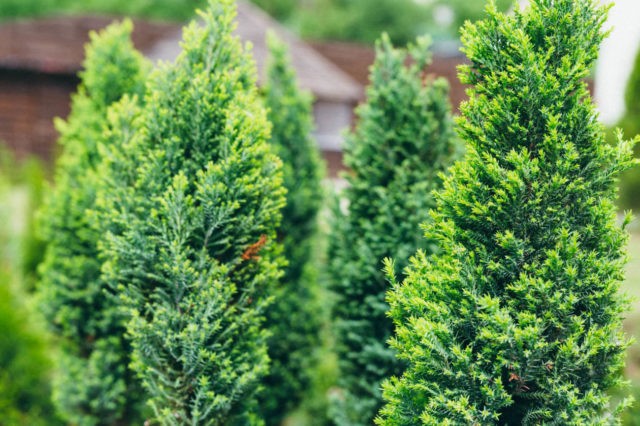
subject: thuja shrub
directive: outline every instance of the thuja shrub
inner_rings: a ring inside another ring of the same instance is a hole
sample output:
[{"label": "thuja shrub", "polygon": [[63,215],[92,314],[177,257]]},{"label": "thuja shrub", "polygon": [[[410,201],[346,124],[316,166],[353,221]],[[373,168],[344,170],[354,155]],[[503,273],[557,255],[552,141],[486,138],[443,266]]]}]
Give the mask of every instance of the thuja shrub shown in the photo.
[{"label": "thuja shrub", "polygon": [[319,302],[318,273],[312,258],[313,246],[317,240],[317,217],[323,198],[321,183],[323,167],[317,145],[311,134],[313,128],[311,111],[312,99],[310,95],[299,90],[285,45],[272,34],[268,39],[270,53],[264,95],[267,116],[272,125],[270,142],[283,164],[283,183],[287,190],[286,205],[282,212],[282,222],[278,231],[278,239],[283,245],[283,254],[287,261],[283,277],[274,292],[274,303],[267,312],[266,327],[273,333],[269,339],[270,372],[264,381],[265,391],[261,400],[262,412],[267,424],[279,425],[286,414],[298,405],[311,386],[315,351],[320,344],[320,329],[322,325],[322,308]]},{"label": "thuja shrub", "polygon": [[631,142],[606,143],[584,80],[597,56],[607,11],[595,0],[533,0],[529,8],[506,17],[490,5],[485,20],[464,27],[462,40],[471,64],[461,68],[461,81],[473,86],[459,122],[461,135],[469,146],[465,160],[455,165],[437,197],[437,208],[426,230],[427,237],[438,242],[440,252],[431,256],[421,251],[413,258],[403,283],[394,282],[388,297],[396,330],[392,345],[408,366],[404,374],[385,383],[384,394],[387,402],[377,423],[381,425],[453,424],[488,425],[601,425],[617,423],[618,410],[610,409],[609,388],[620,384],[625,348],[629,345],[621,330],[621,318],[628,306],[618,292],[623,276],[627,236],[623,225],[616,223],[616,183],[620,172],[633,164]]},{"label": "thuja shrub", "polygon": [[95,170],[100,158],[99,147],[108,107],[126,94],[140,93],[143,89],[147,66],[142,57],[134,48],[130,39],[131,22],[112,25],[100,33],[92,33],[78,91],[73,97],[71,112],[67,121],[58,120],[56,124],[60,135],[59,143],[63,151],[56,164],[55,183],[39,214],[42,238],[46,243],[44,259],[39,270],[41,277],[38,287],[42,310],[61,346],[59,369],[54,386],[54,400],[59,410],[68,421],[81,425],[114,424],[124,419],[136,421],[136,405],[140,392],[136,390],[134,377],[128,371],[129,358],[127,345],[123,338],[124,327],[118,307],[119,301],[105,292],[107,288],[100,272],[101,264],[98,258],[98,242],[103,238],[88,214],[96,199]]},{"label": "thuja shrub", "polygon": [[[233,34],[235,7],[232,0],[211,0],[199,20],[191,23],[184,31],[182,51],[174,63],[162,65],[149,79],[142,108],[132,99],[123,101],[111,110],[102,172],[106,186],[100,190],[97,213],[107,230],[103,252],[105,277],[119,293],[128,318],[127,329],[134,353],[132,366],[144,386],[155,421],[167,425],[242,425],[258,423],[256,392],[268,369],[267,334],[262,324],[271,289],[280,277],[281,254],[275,237],[285,199],[280,160],[272,154],[268,143],[269,127],[256,87],[255,64]],[[110,142],[120,141],[118,148]]]},{"label": "thuja shrub", "polygon": [[[421,39],[407,49],[395,49],[385,35],[376,45],[376,59],[372,68],[366,103],[357,110],[359,122],[355,131],[346,140],[344,162],[352,170],[346,177],[348,185],[343,194],[348,204],[348,212],[336,210],[330,241],[329,253],[331,288],[337,296],[332,316],[335,322],[336,348],[339,359],[340,377],[338,384],[341,390],[331,410],[336,423],[342,425],[370,425],[382,402],[381,383],[384,378],[402,372],[402,366],[386,343],[392,332],[392,322],[386,315],[388,307],[384,300],[387,287],[382,260],[390,255],[398,259],[408,259],[417,248],[431,250],[431,246],[418,231],[419,225],[428,219],[428,212],[433,205],[432,191],[441,185],[440,174],[449,166],[457,151],[446,82],[441,79],[433,81],[425,77],[424,70],[430,59],[427,40]],[[409,55],[413,61],[407,66]]]}]

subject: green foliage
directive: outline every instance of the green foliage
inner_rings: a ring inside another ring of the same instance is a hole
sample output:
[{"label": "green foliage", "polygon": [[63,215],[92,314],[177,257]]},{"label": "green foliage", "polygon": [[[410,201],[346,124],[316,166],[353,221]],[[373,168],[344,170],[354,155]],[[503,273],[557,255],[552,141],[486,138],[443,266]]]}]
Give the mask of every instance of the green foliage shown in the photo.
[{"label": "green foliage", "polygon": [[258,6],[270,15],[281,21],[285,21],[295,15],[300,7],[300,0],[252,0],[250,1]]},{"label": "green foliage", "polygon": [[28,308],[22,300],[13,293],[10,275],[5,267],[0,267],[0,332],[0,423],[4,425],[55,425],[59,424],[50,401],[50,360],[47,356],[47,347],[44,335],[34,324]]},{"label": "green foliage", "polygon": [[[465,0],[431,0],[427,6],[432,22],[429,23],[429,31],[434,33],[443,32],[450,37],[457,39],[460,29],[466,21],[474,21],[481,18],[488,2],[487,0],[477,0],[473,1]],[[435,20],[438,9],[448,9],[452,14],[450,24],[436,22]],[[514,4],[512,0],[494,0],[494,5],[501,11],[505,11]]]},{"label": "green foliage", "polygon": [[273,124],[271,142],[275,152],[283,160],[283,182],[287,192],[286,205],[282,212],[283,218],[278,234],[278,239],[283,245],[284,255],[288,263],[279,287],[274,291],[275,302],[268,311],[266,325],[272,333],[269,342],[269,355],[272,362],[270,372],[263,383],[266,389],[261,402],[263,415],[268,425],[279,425],[285,415],[298,405],[310,388],[315,349],[320,345],[319,335],[322,322],[322,309],[319,302],[318,273],[311,260],[313,247],[316,243],[317,217],[323,198],[321,185],[322,165],[317,145],[312,137],[312,100],[310,95],[300,92],[296,85],[294,70],[287,55],[286,46],[272,36],[268,40],[271,55],[268,67],[264,95],[269,121]]},{"label": "green foliage", "polygon": [[74,13],[78,14],[99,13],[181,21],[191,18],[194,14],[195,9],[205,4],[205,0],[72,0],[3,0],[0,4],[0,20],[21,17],[45,16],[62,13]]},{"label": "green foliage", "polygon": [[303,37],[313,39],[344,40],[372,43],[377,39],[382,31],[386,31],[395,42],[406,43],[413,39],[422,32],[421,24],[428,16],[427,9],[412,0],[376,0],[372,6],[372,0],[314,0],[306,9],[302,9],[300,20],[300,30]]},{"label": "green foliage", "polygon": [[0,306],[0,379],[0,423],[4,425],[55,425],[59,424],[50,401],[50,366],[44,334],[35,322],[30,308],[20,294],[14,273],[16,269],[9,254],[11,234],[8,224],[13,222],[12,213],[16,209],[10,198],[9,175],[15,167],[4,161],[8,156],[0,148]]},{"label": "green foliage", "polygon": [[256,87],[254,64],[233,33],[235,9],[233,0],[211,0],[206,12],[184,30],[183,51],[174,64],[163,64],[148,81],[143,108],[133,99],[125,99],[110,111],[104,163],[100,168],[106,186],[100,189],[97,215],[108,232],[103,252],[105,276],[119,293],[128,317],[127,328],[133,350],[133,368],[143,383],[156,421],[166,425],[243,425],[259,423],[255,401],[258,385],[268,369],[267,332],[262,328],[271,290],[281,275],[282,259],[275,235],[285,201],[280,162],[268,147],[269,127]]},{"label": "green foliage", "polygon": [[597,56],[607,11],[595,0],[533,0],[529,9],[507,17],[491,6],[484,21],[466,25],[463,34],[464,50],[472,64],[461,69],[462,82],[474,85],[459,122],[461,136],[469,143],[466,159],[453,167],[443,189],[436,194],[437,208],[425,232],[428,238],[437,241],[440,251],[430,256],[420,251],[412,260],[403,284],[395,281],[392,262],[386,262],[394,289],[388,295],[396,333],[390,344],[409,365],[404,374],[384,384],[385,405],[377,422],[381,425],[449,425],[460,424],[503,425],[615,425],[620,410],[611,411],[608,389],[621,384],[621,373],[627,341],[621,331],[621,318],[628,304],[617,292],[624,275],[626,232],[616,221],[615,197],[618,173],[632,165],[633,142],[606,143],[584,80]]},{"label": "green foliage", "polygon": [[25,290],[30,292],[34,290],[37,279],[37,271],[38,265],[43,261],[46,244],[38,234],[37,227],[36,212],[41,208],[46,184],[46,172],[42,161],[34,157],[26,160],[21,167],[21,179],[26,187],[27,191],[26,222],[24,232],[21,239],[21,270],[23,278]]},{"label": "green foliage", "polygon": [[[625,95],[626,112],[624,116],[617,125],[624,133],[628,137],[640,134],[640,50],[637,55],[632,73],[627,84]],[[640,207],[640,169],[636,168],[625,172],[621,177],[621,186],[619,206],[623,208],[633,208],[635,209]],[[636,158],[640,158],[640,151],[637,145],[634,150],[634,154]]]},{"label": "green foliage", "polygon": [[[427,219],[434,200],[429,193],[441,184],[440,173],[446,170],[457,152],[450,109],[447,84],[444,80],[424,81],[423,69],[429,63],[428,42],[422,39],[407,50],[394,50],[386,35],[377,43],[377,56],[371,72],[371,84],[367,92],[368,102],[358,109],[359,124],[355,132],[348,136],[345,148],[345,163],[353,172],[345,177],[350,185],[343,193],[348,205],[348,214],[336,209],[329,251],[331,286],[337,297],[333,313],[336,324],[336,334],[340,371],[339,385],[343,393],[334,406],[335,421],[342,425],[370,425],[382,402],[380,384],[384,378],[401,372],[402,366],[386,343],[392,332],[392,325],[386,314],[388,307],[385,302],[386,280],[382,270],[382,259],[389,256],[406,260],[418,247],[431,249],[416,228]],[[410,53],[413,60],[412,65],[406,65]]]},{"label": "green foliage", "polygon": [[78,91],[72,98],[72,110],[67,122],[59,120],[56,124],[61,136],[62,154],[57,163],[54,187],[47,198],[40,213],[42,234],[46,244],[45,258],[40,268],[39,295],[43,311],[53,331],[60,340],[62,352],[55,388],[55,401],[60,411],[69,421],[82,425],[113,425],[124,418],[134,422],[139,393],[133,377],[127,370],[129,359],[127,345],[123,338],[124,328],[118,306],[118,301],[106,293],[106,285],[100,276],[101,263],[98,259],[98,243],[102,237],[88,213],[94,206],[96,193],[95,170],[100,158],[99,147],[108,106],[126,94],[140,92],[143,88],[147,67],[142,57],[134,48],[129,37],[133,27],[128,20],[121,24],[114,24],[99,34],[92,33]]}]

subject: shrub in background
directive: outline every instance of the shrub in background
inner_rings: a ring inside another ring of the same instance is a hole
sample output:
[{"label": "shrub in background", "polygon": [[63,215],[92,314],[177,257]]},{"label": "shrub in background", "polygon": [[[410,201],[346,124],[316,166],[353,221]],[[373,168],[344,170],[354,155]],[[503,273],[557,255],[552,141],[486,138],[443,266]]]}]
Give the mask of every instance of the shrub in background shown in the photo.
[{"label": "shrub in background", "polygon": [[616,221],[616,182],[621,171],[632,165],[632,141],[607,144],[584,80],[597,56],[607,11],[595,0],[534,0],[527,10],[507,17],[490,5],[486,19],[463,29],[464,50],[472,64],[461,69],[462,82],[473,85],[468,102],[461,108],[460,133],[469,144],[466,159],[453,167],[442,191],[437,194],[438,207],[425,231],[429,239],[437,240],[441,251],[431,257],[420,251],[413,259],[402,284],[395,282],[388,298],[397,332],[391,344],[408,366],[404,374],[385,383],[386,404],[378,421],[379,425],[454,424],[508,425],[523,424],[603,425],[616,423],[619,411],[611,411],[608,389],[620,384],[627,340],[621,332],[621,318],[628,305],[617,292],[624,275],[626,232]]},{"label": "shrub in background", "polygon": [[24,232],[21,239],[21,246],[20,253],[21,257],[20,264],[25,289],[30,292],[34,290],[37,279],[37,270],[38,266],[43,260],[46,246],[44,241],[37,232],[37,212],[41,207],[47,180],[45,166],[39,158],[32,157],[27,159],[21,167],[21,179],[27,191],[26,220]]},{"label": "shrub in background", "polygon": [[47,354],[46,340],[20,290],[17,280],[17,266],[15,257],[10,254],[12,244],[10,240],[15,238],[8,226],[15,221],[11,217],[15,210],[15,201],[10,198],[11,192],[8,176],[16,166],[0,146],[0,331],[0,406],[0,423],[4,425],[60,425],[50,400],[51,389],[49,385],[51,364]]},{"label": "shrub in background", "polygon": [[269,340],[270,372],[263,382],[266,389],[261,399],[262,413],[268,425],[279,425],[284,416],[299,404],[310,388],[316,350],[320,344],[320,330],[322,326],[322,308],[319,302],[318,274],[311,258],[313,247],[317,242],[317,217],[323,198],[321,183],[323,167],[315,140],[311,137],[312,127],[312,100],[310,95],[300,92],[296,85],[295,76],[284,44],[271,35],[268,40],[270,52],[264,96],[268,119],[272,123],[271,144],[283,163],[283,183],[287,190],[286,205],[282,212],[282,222],[278,231],[278,240],[283,244],[284,256],[288,263],[281,282],[274,292],[274,304],[268,309],[266,327],[273,333]]},{"label": "shrub in background", "polygon": [[184,30],[183,50],[174,64],[164,64],[149,79],[143,108],[130,101],[124,101],[111,111],[107,141],[120,141],[119,147],[106,142],[105,162],[101,169],[107,186],[101,189],[97,214],[110,232],[104,247],[105,275],[120,293],[129,318],[127,328],[133,349],[133,367],[144,386],[156,421],[166,425],[242,425],[259,423],[255,401],[259,383],[268,370],[267,334],[262,325],[271,290],[281,275],[282,258],[275,236],[285,198],[282,186],[281,163],[268,147],[269,127],[256,87],[254,64],[233,33],[235,8],[232,0],[211,0],[205,12]]},{"label": "shrub in background", "polygon": [[[625,95],[625,101],[626,109],[625,114],[617,126],[624,131],[625,136],[630,137],[640,134],[640,52],[638,52],[632,73],[627,84]],[[623,208],[632,208],[636,209],[640,207],[640,169],[636,168],[624,172],[621,177],[619,206]],[[638,145],[634,150],[634,154],[637,159],[640,155],[638,151]]]},{"label": "shrub in background", "polygon": [[124,330],[117,300],[107,294],[105,282],[100,277],[101,264],[98,258],[98,242],[104,237],[96,230],[88,212],[94,207],[96,192],[94,171],[100,158],[99,147],[108,107],[126,94],[137,93],[143,89],[147,66],[142,57],[134,48],[129,37],[133,27],[128,20],[121,24],[114,24],[98,34],[92,33],[78,91],[72,98],[72,110],[67,121],[57,120],[62,152],[56,166],[55,183],[40,212],[40,222],[42,237],[46,242],[45,258],[40,268],[41,280],[38,286],[42,309],[61,345],[59,372],[56,377],[54,399],[61,413],[71,422],[83,425],[103,425],[114,424],[121,420],[136,421],[136,404],[140,397],[133,378],[127,367],[129,360],[128,349],[123,337]]},{"label": "shrub in background", "polygon": [[[429,218],[428,213],[434,202],[430,192],[441,185],[440,173],[446,170],[457,152],[450,109],[447,84],[444,80],[425,81],[424,69],[430,60],[427,41],[423,39],[406,50],[394,49],[384,35],[377,45],[376,59],[371,71],[371,84],[367,91],[367,102],[357,110],[359,126],[346,140],[344,162],[353,171],[345,177],[349,185],[343,194],[348,204],[348,212],[336,211],[330,241],[329,254],[331,286],[337,298],[333,312],[340,371],[339,386],[343,392],[332,409],[334,420],[340,425],[370,425],[382,402],[380,386],[383,379],[402,371],[402,366],[386,343],[392,332],[392,324],[386,315],[388,307],[385,301],[387,282],[381,267],[383,258],[390,256],[405,260],[419,247],[432,250],[418,230],[420,224]],[[409,55],[414,62],[406,66]]]}]

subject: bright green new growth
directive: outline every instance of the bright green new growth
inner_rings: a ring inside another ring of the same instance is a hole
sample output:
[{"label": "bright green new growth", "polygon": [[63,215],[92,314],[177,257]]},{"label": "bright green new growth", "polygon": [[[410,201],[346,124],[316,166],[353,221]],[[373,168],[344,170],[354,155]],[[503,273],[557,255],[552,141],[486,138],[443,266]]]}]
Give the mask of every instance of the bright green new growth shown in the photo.
[{"label": "bright green new growth", "polygon": [[268,41],[271,57],[268,66],[264,95],[269,121],[273,124],[270,143],[283,162],[283,180],[287,193],[287,203],[282,212],[283,219],[278,232],[278,240],[282,242],[287,265],[281,283],[273,294],[275,303],[268,309],[266,327],[273,333],[269,340],[270,372],[263,383],[267,391],[263,393],[261,404],[263,417],[269,425],[279,425],[286,414],[298,405],[309,390],[315,350],[319,344],[319,334],[322,308],[319,303],[317,273],[311,259],[317,228],[317,215],[323,199],[321,184],[322,164],[316,143],[312,137],[311,97],[297,88],[294,73],[284,44],[271,36]]},{"label": "bright green new growth", "polygon": [[[353,172],[345,177],[350,185],[343,193],[348,203],[348,214],[337,210],[332,229],[329,254],[332,281],[331,286],[337,297],[333,312],[339,361],[341,394],[332,409],[334,420],[340,425],[370,425],[382,402],[380,386],[383,379],[402,371],[402,366],[386,343],[392,332],[392,323],[386,315],[388,307],[385,301],[387,283],[382,268],[382,260],[389,256],[405,260],[418,248],[430,247],[417,230],[428,217],[428,212],[433,205],[432,191],[441,185],[439,174],[446,170],[457,152],[446,83],[440,79],[435,81],[425,80],[424,69],[430,60],[427,41],[421,39],[406,50],[397,50],[392,47],[387,36],[377,43],[377,57],[371,71],[371,84],[367,91],[368,101],[358,109],[359,124],[355,132],[348,136],[345,148],[345,163]],[[414,62],[406,66],[409,54]]]},{"label": "bright green new growth", "polygon": [[121,140],[120,148],[109,151],[103,169],[107,186],[100,191],[99,214],[109,233],[104,247],[105,273],[114,288],[118,288],[129,317],[127,328],[133,349],[133,367],[144,385],[157,421],[165,425],[242,425],[258,423],[255,404],[256,390],[269,367],[263,318],[271,290],[280,276],[279,266],[283,262],[275,239],[285,198],[282,186],[281,163],[268,149],[269,126],[256,89],[254,64],[233,33],[235,10],[232,0],[211,0],[206,11],[185,29],[181,53],[174,64],[164,64],[149,79],[142,109],[131,101],[123,101],[110,113],[109,140]]},{"label": "bright green new growth", "polygon": [[127,370],[129,359],[127,346],[123,338],[124,329],[117,306],[118,302],[106,293],[106,285],[100,277],[101,264],[98,259],[98,243],[102,237],[87,213],[94,205],[96,191],[94,173],[100,157],[98,147],[108,107],[126,94],[141,92],[147,67],[142,57],[134,48],[130,39],[132,24],[127,20],[121,24],[114,24],[99,34],[92,33],[78,91],[73,97],[71,114],[66,122],[59,120],[56,124],[61,135],[60,141],[63,151],[57,164],[55,184],[40,213],[41,231],[46,244],[45,258],[40,268],[41,279],[38,288],[43,311],[62,346],[60,369],[54,388],[54,401],[68,421],[82,425],[110,425],[124,419],[135,420],[135,405],[139,396],[133,377]]},{"label": "bright green new growth", "polygon": [[621,318],[628,305],[617,292],[623,277],[627,236],[623,225],[616,224],[616,186],[618,174],[632,164],[633,142],[618,141],[614,146],[607,144],[584,81],[597,55],[607,11],[594,0],[533,0],[529,9],[506,17],[490,5],[486,20],[466,25],[463,32],[464,49],[472,64],[461,69],[462,82],[474,85],[459,122],[461,135],[468,143],[467,159],[455,165],[437,197],[437,208],[426,230],[427,238],[437,240],[440,251],[432,257],[420,251],[412,260],[403,284],[395,282],[392,262],[387,263],[394,289],[388,295],[397,336],[390,342],[408,366],[404,374],[385,383],[386,404],[377,423],[381,425],[595,425],[616,424],[618,411],[610,411],[608,389],[620,384],[625,350],[628,344],[621,331]]}]

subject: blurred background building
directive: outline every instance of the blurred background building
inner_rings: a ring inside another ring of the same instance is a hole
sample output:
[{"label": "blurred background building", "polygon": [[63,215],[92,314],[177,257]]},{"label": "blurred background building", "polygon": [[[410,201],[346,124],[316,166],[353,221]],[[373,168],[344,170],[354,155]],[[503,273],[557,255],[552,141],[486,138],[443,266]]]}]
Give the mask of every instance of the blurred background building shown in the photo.
[{"label": "blurred background building", "polygon": [[[351,0],[253,0],[253,4],[239,1],[238,34],[252,45],[261,80],[267,56],[265,36],[270,29],[288,43],[301,86],[313,94],[317,142],[327,161],[330,176],[335,176],[341,168],[341,145],[344,131],[353,125],[353,110],[364,97],[364,88],[368,81],[368,70],[374,59],[373,41],[385,30],[397,44],[404,44],[420,34],[430,34],[434,40],[434,60],[427,73],[448,79],[451,87],[451,100],[455,110],[465,98],[465,88],[458,82],[456,67],[466,60],[459,49],[458,32],[465,19],[476,19],[482,16],[484,3],[460,0]],[[54,117],[65,117],[69,110],[69,99],[77,84],[89,31],[101,29],[122,15],[136,15],[133,39],[138,49],[153,60],[172,60],[177,54],[181,26],[203,0],[166,0],[121,2],[114,0],[3,0],[0,4],[0,90],[0,139],[21,158],[34,154],[51,163],[55,156],[56,132],[52,124]],[[636,0],[618,0],[612,9],[608,26],[614,29],[602,47],[601,58],[594,73],[592,88],[604,122],[609,125],[615,125],[625,112],[624,93],[640,40],[640,3]],[[498,0],[498,8],[509,9],[511,1]],[[272,16],[258,7],[264,7]]]}]

